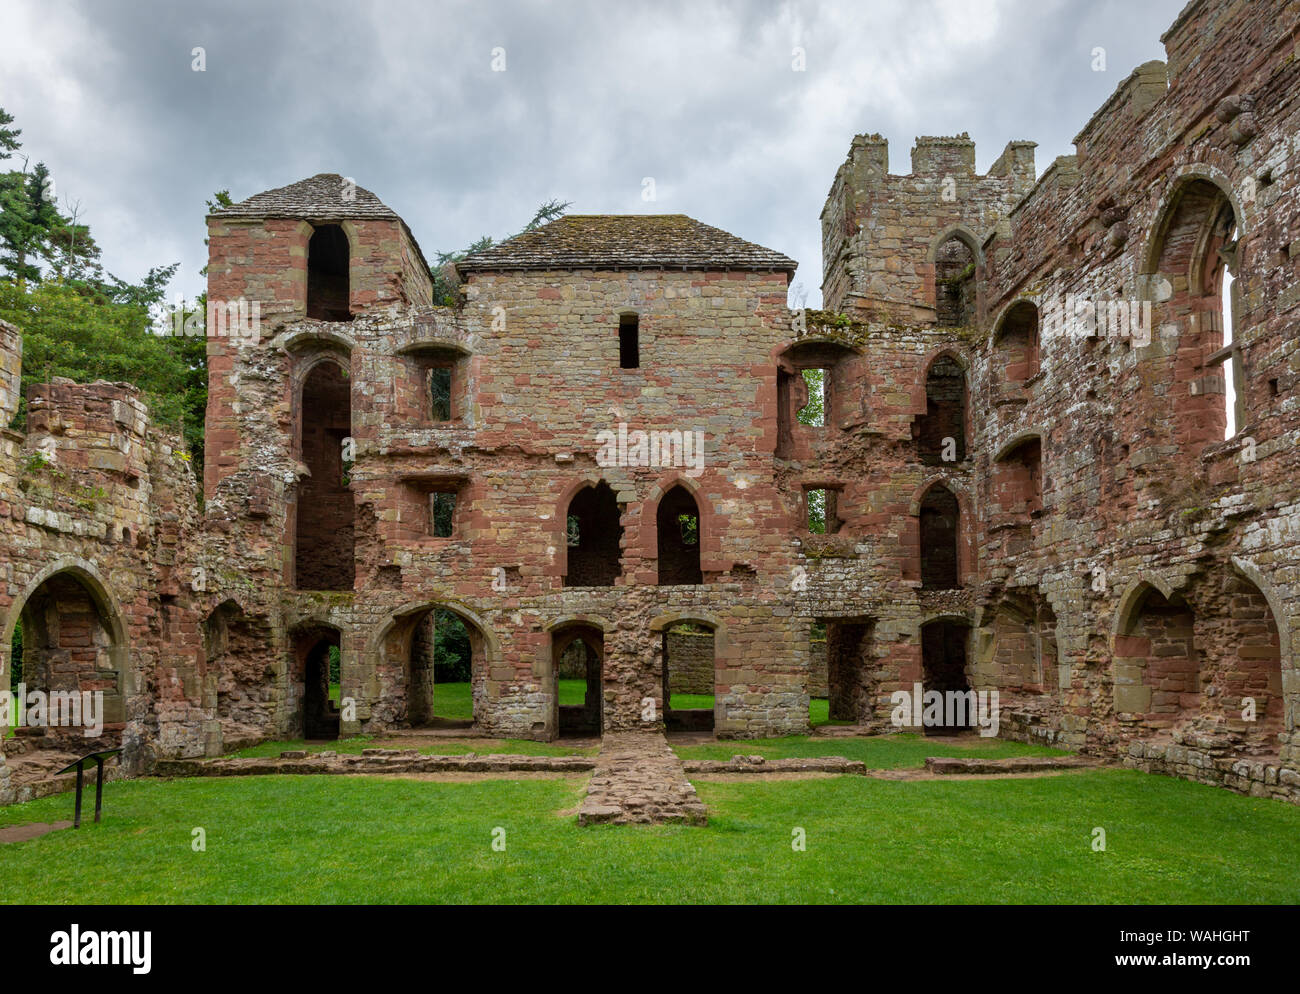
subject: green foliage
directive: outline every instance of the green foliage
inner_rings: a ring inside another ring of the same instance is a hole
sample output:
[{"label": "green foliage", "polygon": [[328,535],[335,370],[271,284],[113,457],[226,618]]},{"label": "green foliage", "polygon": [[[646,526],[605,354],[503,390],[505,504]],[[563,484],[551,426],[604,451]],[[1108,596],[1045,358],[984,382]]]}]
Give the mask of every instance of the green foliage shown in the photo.
[{"label": "green foliage", "polygon": [[[99,262],[100,250],[87,226],[79,222],[80,204],[69,205],[70,215],[59,211],[49,170],[39,161],[30,171],[10,115],[0,109],[0,162],[18,155],[23,168],[0,174],[0,318],[17,325],[23,336],[23,373],[19,409],[12,427],[25,428],[27,390],[33,384],[59,375],[82,383],[98,379],[131,383],[141,390],[154,422],[181,430],[194,456],[201,461],[207,387],[205,340],[201,332],[188,338],[156,334],[166,292],[179,264],[153,267],[139,283],[129,283],[105,272]],[[216,195],[217,203],[230,202],[223,190]]]},{"label": "green foliage", "polygon": [[690,546],[698,545],[699,538],[699,524],[697,515],[683,513],[678,515],[678,523],[683,544]]},{"label": "green foliage", "polygon": [[8,126],[14,122],[14,117],[0,108],[0,161],[8,159],[22,147],[18,137],[21,133],[21,129],[13,129]]},{"label": "green foliage", "polygon": [[821,489],[806,491],[805,497],[808,515],[808,527],[810,532],[814,534],[824,534],[826,530],[826,491]]},{"label": "green foliage", "polygon": [[454,516],[456,500],[456,494],[439,492],[433,495],[432,511],[433,517],[434,535],[441,537],[451,537],[453,533]]},{"label": "green foliage", "polygon": [[[436,305],[453,306],[457,303],[458,284],[451,270],[454,264],[468,255],[491,247],[498,242],[492,237],[485,234],[465,249],[436,253],[436,261],[429,272],[433,283],[433,301]],[[572,203],[551,199],[540,206],[530,220],[516,235],[531,231],[564,215]]]},{"label": "green foliage", "polygon": [[469,681],[471,677],[472,650],[468,631],[457,613],[444,609],[438,609],[435,624],[434,655],[435,709],[437,701],[436,684]]},{"label": "green foliage", "polygon": [[429,384],[432,417],[433,421],[450,421],[452,412],[451,395],[451,370],[447,368],[436,368],[430,371]]},{"label": "green foliage", "polygon": [[801,424],[819,427],[825,424],[824,391],[825,370],[818,368],[809,368],[802,370],[803,378],[808,390],[808,400],[804,407],[797,412],[797,419]]},{"label": "green foliage", "polygon": [[[197,365],[196,352],[203,349],[202,340],[157,336],[152,332],[147,302],[151,294],[142,284],[117,295],[111,288],[54,280],[26,284],[0,279],[0,318],[18,326],[23,335],[22,398],[14,427],[25,427],[27,389],[32,384],[60,375],[83,383],[98,379],[129,382],[140,388],[155,422],[183,429],[187,439],[201,447],[204,408],[206,404],[206,371]],[[152,292],[161,298],[161,286]],[[154,271],[154,283],[162,277]]]}]

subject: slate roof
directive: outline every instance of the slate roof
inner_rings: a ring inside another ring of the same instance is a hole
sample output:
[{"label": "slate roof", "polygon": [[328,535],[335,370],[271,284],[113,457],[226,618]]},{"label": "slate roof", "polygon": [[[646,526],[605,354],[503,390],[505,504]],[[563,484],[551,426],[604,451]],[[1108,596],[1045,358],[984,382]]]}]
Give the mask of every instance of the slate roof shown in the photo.
[{"label": "slate roof", "polygon": [[798,264],[785,255],[747,241],[683,215],[569,215],[470,255],[456,264],[462,274],[479,271],[592,269],[619,270],[633,269],[744,270],[794,272]]},{"label": "slate roof", "polygon": [[321,220],[368,218],[400,220],[399,216],[380,201],[376,194],[356,185],[354,200],[343,200],[345,178],[337,174],[323,173],[296,183],[257,194],[231,206],[214,212],[211,216],[263,218],[277,218],[288,217]]}]

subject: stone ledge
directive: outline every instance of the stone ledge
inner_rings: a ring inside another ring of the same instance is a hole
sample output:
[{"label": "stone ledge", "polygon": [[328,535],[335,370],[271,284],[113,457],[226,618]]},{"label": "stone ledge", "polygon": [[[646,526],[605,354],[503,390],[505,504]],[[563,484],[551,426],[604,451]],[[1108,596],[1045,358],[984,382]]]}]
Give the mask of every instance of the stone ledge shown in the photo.
[{"label": "stone ledge", "polygon": [[687,760],[683,762],[684,771],[689,774],[737,773],[750,774],[813,773],[833,773],[851,775],[865,775],[868,771],[865,763],[837,756],[831,757],[768,759],[758,756],[735,755],[729,760]]},{"label": "stone ledge", "polygon": [[1268,798],[1300,805],[1300,772],[1289,767],[1245,757],[1220,756],[1210,751],[1172,743],[1153,744],[1136,741],[1129,744],[1128,754],[1123,761],[1124,767],[1149,773],[1160,774],[1227,789],[1247,796]]},{"label": "stone ledge", "polygon": [[462,772],[477,773],[542,772],[578,773],[588,772],[595,768],[595,758],[579,756],[528,756],[507,754],[424,755],[412,750],[394,750],[377,749],[358,756],[354,754],[326,756],[318,754],[295,758],[237,758],[206,760],[191,759],[158,761],[153,772],[154,777],[256,776],[288,774],[321,775],[349,774]]},{"label": "stone ledge", "polygon": [[1104,764],[1092,757],[1070,755],[1057,757],[1036,757],[1032,756],[989,759],[958,757],[926,757],[924,769],[937,775],[958,775],[1042,772],[1046,771],[1097,768],[1101,768]]}]

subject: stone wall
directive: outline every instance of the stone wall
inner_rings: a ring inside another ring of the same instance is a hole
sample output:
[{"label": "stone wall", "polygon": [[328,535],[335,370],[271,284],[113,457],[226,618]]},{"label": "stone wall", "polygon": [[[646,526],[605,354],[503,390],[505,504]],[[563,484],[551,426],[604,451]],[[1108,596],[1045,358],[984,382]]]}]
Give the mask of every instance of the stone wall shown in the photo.
[{"label": "stone wall", "polygon": [[[740,738],[807,732],[809,696],[828,695],[832,717],[891,731],[891,692],[954,679],[1005,695],[1005,734],[1132,760],[1163,771],[1218,770],[1225,785],[1285,786],[1298,761],[1299,499],[1300,361],[1294,328],[1300,302],[1300,73],[1297,3],[1192,0],[1164,37],[1168,60],[1138,67],[1084,126],[1075,149],[1035,178],[1033,143],[1014,140],[982,176],[968,136],[918,138],[907,175],[890,174],[887,143],[876,135],[854,138],[822,212],[826,311],[787,311],[788,270],[628,265],[472,269],[454,307],[432,307],[418,245],[388,210],[210,218],[209,297],[259,304],[258,335],[209,337],[210,392],[203,520],[187,467],[128,386],[54,382],[33,394],[28,432],[0,435],[0,524],[9,553],[0,593],[9,628],[43,582],[64,569],[90,592],[104,634],[91,637],[103,681],[120,687],[130,763],[216,753],[243,741],[301,734],[314,685],[305,668],[324,639],[341,649],[344,735],[426,721],[431,611],[454,610],[471,633],[474,721],[485,733],[547,739],[559,733],[555,658],[579,628],[600,652],[603,731],[643,729],[646,697],[662,727],[664,634],[683,621],[712,629],[716,734]],[[349,320],[307,319],[307,240],[325,218],[349,237]],[[703,464],[656,465],[605,456],[635,431],[700,433]],[[660,582],[659,509],[698,511],[698,548],[675,536],[673,578],[701,582]],[[16,404],[17,330],[0,326],[0,400],[7,424]],[[808,368],[825,373],[825,424],[800,424]],[[1225,442],[1224,363],[1239,374],[1238,433]],[[637,315],[640,368],[621,368],[619,325]],[[1233,270],[1234,347],[1225,350],[1220,275]],[[826,492],[826,528],[810,527],[810,491]],[[431,402],[434,374],[449,385],[449,413]],[[54,626],[45,651],[73,655]]]},{"label": "stone wall", "polygon": [[[201,742],[204,716],[199,704],[197,683],[201,657],[191,593],[191,557],[198,535],[197,486],[178,439],[152,426],[137,391],[130,385],[100,382],[80,384],[56,377],[30,390],[26,431],[0,429],[0,637],[0,689],[10,690],[13,630],[22,622],[24,639],[22,679],[28,693],[100,694],[102,730],[98,738],[88,738],[89,712],[71,727],[0,727],[0,804],[13,799],[18,792],[3,759],[50,747],[80,753],[121,745],[127,772],[147,768],[157,747],[169,748],[168,739]],[[20,330],[0,322],[0,423],[9,424],[16,413],[21,362]]]},{"label": "stone wall", "polygon": [[714,691],[714,639],[712,634],[675,630],[665,635],[671,693],[713,696]]},{"label": "stone wall", "polygon": [[[960,529],[976,541],[959,543],[961,590],[920,592],[900,640],[929,618],[954,615],[971,624],[968,677],[974,685],[1039,696],[1007,723],[1008,732],[1126,757],[1132,740],[1213,743],[1222,760],[1272,756],[1283,765],[1295,763],[1297,580],[1295,469],[1297,422],[1294,327],[1300,284],[1294,225],[1300,203],[1296,41],[1300,7],[1293,3],[1211,3],[1191,2],[1164,38],[1170,61],[1137,68],[1079,134],[1076,155],[1059,159],[1003,209],[991,203],[987,180],[947,202],[915,160],[931,161],[929,140],[919,140],[911,177],[889,177],[883,141],[857,138],[823,215],[828,307],[865,321],[883,384],[872,398],[863,472],[906,495],[938,481],[957,495]],[[946,353],[964,369],[970,392],[970,457],[919,471],[895,459],[905,437],[893,424],[917,408],[928,367]],[[957,222],[976,232],[976,306],[970,327],[941,328],[938,290],[928,284],[931,249]],[[911,576],[912,532],[898,502],[863,546],[898,543],[903,579]],[[1225,356],[1217,267],[1225,260],[1236,276],[1232,291],[1237,357]],[[1223,362],[1235,365],[1239,384],[1238,433],[1226,442]],[[964,139],[943,145],[948,174],[962,176]],[[1103,316],[1099,334],[1078,327],[1095,312]],[[838,563],[834,583],[852,574]]]}]

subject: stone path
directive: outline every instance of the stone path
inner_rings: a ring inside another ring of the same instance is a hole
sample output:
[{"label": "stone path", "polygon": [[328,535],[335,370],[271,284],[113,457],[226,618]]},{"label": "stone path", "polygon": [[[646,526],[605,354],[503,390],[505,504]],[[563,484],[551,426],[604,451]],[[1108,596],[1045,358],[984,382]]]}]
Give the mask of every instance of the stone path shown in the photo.
[{"label": "stone path", "polygon": [[681,761],[673,751],[662,733],[631,732],[604,735],[585,799],[578,813],[579,825],[602,823],[629,824],[675,823],[704,826],[707,822],[706,810],[686,776]]},{"label": "stone path", "polygon": [[0,828],[0,844],[5,844],[30,840],[51,832],[72,827],[73,823],[69,821],[60,821],[52,823],[31,823]]}]

